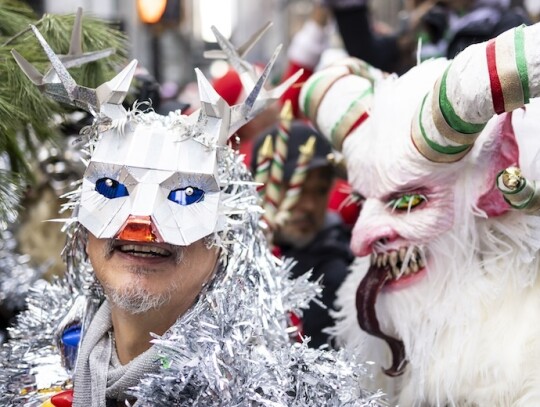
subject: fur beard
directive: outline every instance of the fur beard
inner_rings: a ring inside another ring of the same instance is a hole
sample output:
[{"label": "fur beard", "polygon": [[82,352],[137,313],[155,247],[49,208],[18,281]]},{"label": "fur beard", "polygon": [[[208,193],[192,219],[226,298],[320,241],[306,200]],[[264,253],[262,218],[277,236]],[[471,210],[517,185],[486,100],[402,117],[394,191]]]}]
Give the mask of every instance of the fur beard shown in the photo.
[{"label": "fur beard", "polygon": [[509,406],[523,406],[540,405],[540,282],[537,278],[539,260],[536,255],[540,247],[540,218],[512,212],[498,218],[482,219],[475,213],[456,214],[455,228],[441,235],[425,247],[428,260],[428,271],[424,278],[415,284],[397,291],[380,293],[376,306],[377,314],[382,331],[404,341],[408,363],[405,375],[394,379],[384,376],[380,367],[388,367],[392,361],[386,343],[361,331],[356,318],[355,297],[357,288],[367,270],[369,261],[365,258],[359,259],[353,266],[353,271],[338,293],[336,317],[338,321],[332,332],[344,346],[354,349],[364,359],[373,361],[379,386],[402,406]]}]

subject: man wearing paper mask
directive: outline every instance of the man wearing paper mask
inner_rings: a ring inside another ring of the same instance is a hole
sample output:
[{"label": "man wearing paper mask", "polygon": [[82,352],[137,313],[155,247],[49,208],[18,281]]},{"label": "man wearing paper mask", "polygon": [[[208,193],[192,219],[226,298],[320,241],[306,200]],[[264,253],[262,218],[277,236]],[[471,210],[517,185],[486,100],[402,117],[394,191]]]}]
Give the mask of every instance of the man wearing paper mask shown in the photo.
[{"label": "man wearing paper mask", "polygon": [[287,278],[291,265],[289,261],[279,262],[270,253],[258,225],[260,211],[255,187],[240,157],[226,143],[234,132],[282,94],[296,77],[269,91],[263,87],[278,52],[260,75],[241,57],[262,32],[257,33],[245,46],[236,49],[215,30],[221,48],[242,78],[248,96],[243,103],[230,107],[212,88],[202,73],[197,70],[201,109],[187,116],[178,111],[163,117],[137,105],[127,112],[121,105],[137,62],[132,62],[117,77],[93,90],[77,85],[66,69],[68,57],[56,55],[35,27],[31,27],[53,66],[43,76],[14,50],[14,57],[28,77],[49,97],[90,111],[96,118],[93,124],[82,131],[90,157],[81,187],[70,195],[74,215],[67,227],[68,241],[65,251],[67,277],[31,295],[29,309],[12,331],[13,340],[5,347],[0,364],[0,405],[33,404],[45,400],[45,406],[105,406],[126,401],[147,406],[196,405],[205,406],[238,405],[378,405],[379,394],[368,394],[357,384],[365,369],[344,354],[308,349],[305,344],[290,344],[286,321],[287,311],[300,312],[320,289],[305,278],[293,282]]}]

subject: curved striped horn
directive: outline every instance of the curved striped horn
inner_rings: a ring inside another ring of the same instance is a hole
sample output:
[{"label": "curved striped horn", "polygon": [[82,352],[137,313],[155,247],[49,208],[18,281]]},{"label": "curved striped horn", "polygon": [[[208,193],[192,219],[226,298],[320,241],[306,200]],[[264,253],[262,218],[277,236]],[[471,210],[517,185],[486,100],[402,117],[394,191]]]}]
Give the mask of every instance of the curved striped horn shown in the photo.
[{"label": "curved striped horn", "polygon": [[433,89],[424,98],[413,118],[411,136],[413,143],[422,156],[433,162],[457,162],[469,152],[477,138],[493,115],[512,111],[529,103],[529,98],[540,95],[540,54],[538,50],[540,43],[540,24],[527,27],[523,26],[510,30],[487,42],[470,46],[454,59],[443,74],[436,82]]},{"label": "curved striped horn", "polygon": [[[356,58],[347,58],[312,75],[302,87],[300,95],[300,107],[303,112],[330,141],[334,149],[341,151],[345,138],[369,117],[369,110],[373,93],[373,82],[384,77],[385,73]],[[326,110],[323,114],[319,114],[321,103],[327,97],[332,98],[331,93],[336,94],[332,109]]]}]

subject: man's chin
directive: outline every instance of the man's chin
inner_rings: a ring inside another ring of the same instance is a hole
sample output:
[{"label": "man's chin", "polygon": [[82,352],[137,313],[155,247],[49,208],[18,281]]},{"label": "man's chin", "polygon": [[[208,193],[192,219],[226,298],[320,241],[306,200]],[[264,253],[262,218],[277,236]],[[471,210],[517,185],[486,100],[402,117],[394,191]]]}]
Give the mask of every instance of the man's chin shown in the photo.
[{"label": "man's chin", "polygon": [[128,313],[136,315],[145,313],[153,310],[157,310],[168,304],[171,299],[171,293],[167,292],[158,294],[150,292],[143,288],[136,286],[122,289],[111,289],[110,287],[105,289],[106,294],[109,301],[112,305]]}]

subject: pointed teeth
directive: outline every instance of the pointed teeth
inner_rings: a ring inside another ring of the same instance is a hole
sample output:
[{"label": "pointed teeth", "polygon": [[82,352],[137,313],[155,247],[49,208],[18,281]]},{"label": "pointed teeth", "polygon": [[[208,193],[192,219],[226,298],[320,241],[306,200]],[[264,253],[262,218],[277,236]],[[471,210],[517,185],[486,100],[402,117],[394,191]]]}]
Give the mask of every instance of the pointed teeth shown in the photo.
[{"label": "pointed teeth", "polygon": [[399,249],[399,259],[402,263],[404,261],[406,253],[407,253],[407,249],[404,247],[403,247]]},{"label": "pointed teeth", "polygon": [[370,265],[379,268],[390,266],[389,274],[392,279],[396,280],[404,276],[416,273],[425,267],[425,262],[422,256],[420,248],[414,247],[402,247],[399,249],[381,253],[371,253]]},{"label": "pointed teeth", "polygon": [[389,257],[390,261],[390,265],[393,267],[395,267],[397,265],[398,257],[398,253],[395,251],[391,251]]}]

